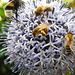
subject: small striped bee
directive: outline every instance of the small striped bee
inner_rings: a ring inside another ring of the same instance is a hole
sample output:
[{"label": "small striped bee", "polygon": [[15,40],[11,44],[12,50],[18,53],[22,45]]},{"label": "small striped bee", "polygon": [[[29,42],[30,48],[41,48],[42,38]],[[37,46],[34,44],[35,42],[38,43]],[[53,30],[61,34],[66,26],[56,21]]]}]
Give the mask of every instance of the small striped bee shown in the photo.
[{"label": "small striped bee", "polygon": [[69,54],[67,55],[71,54],[74,48],[74,39],[73,41],[74,38],[72,33],[71,32],[67,32],[69,33],[65,34],[64,45],[65,51]]},{"label": "small striped bee", "polygon": [[46,11],[51,11],[53,9],[48,5],[43,5],[39,6],[35,9],[34,14],[37,16],[41,15]]},{"label": "small striped bee", "polygon": [[41,24],[37,26],[37,27],[33,29],[32,34],[33,36],[37,38],[37,35],[40,34],[46,35],[48,32],[48,28],[46,28],[50,25],[46,23],[47,24]]},{"label": "small striped bee", "polygon": [[23,1],[21,0],[11,0],[4,6],[4,10],[6,17],[10,17],[14,16],[14,12],[16,16],[17,19],[18,14],[17,13],[19,6],[21,6],[22,3],[23,5]]}]

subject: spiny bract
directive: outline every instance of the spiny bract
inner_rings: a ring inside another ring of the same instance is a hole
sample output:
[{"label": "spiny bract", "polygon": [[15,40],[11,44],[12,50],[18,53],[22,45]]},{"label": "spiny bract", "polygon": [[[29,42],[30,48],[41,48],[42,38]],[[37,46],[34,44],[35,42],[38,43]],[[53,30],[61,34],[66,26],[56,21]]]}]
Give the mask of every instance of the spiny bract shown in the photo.
[{"label": "spiny bract", "polygon": [[[0,44],[1,44],[6,48],[4,48],[1,50],[0,51],[4,51],[1,53],[3,54],[4,52],[7,57],[4,62],[5,64],[10,63],[8,64],[13,64],[12,71],[16,73],[17,72],[21,72],[18,74],[23,75],[63,75],[71,71],[73,75],[74,75],[75,63],[75,47],[73,50],[71,54],[69,56],[64,49],[64,35],[68,33],[68,32],[72,32],[75,39],[75,9],[70,8],[72,9],[65,8],[65,7],[67,3],[59,2],[56,0],[52,1],[48,0],[31,0],[26,2],[25,1],[24,5],[19,8],[18,13],[18,21],[17,21],[13,18],[12,18],[8,20],[12,22],[11,23],[7,22],[4,22],[6,23],[4,26],[4,23],[2,28],[3,33],[0,34],[1,35],[0,40]],[[34,35],[33,37],[32,33],[33,29],[37,27],[40,24],[46,24],[44,23],[48,23],[51,25],[48,28],[48,33],[45,35],[41,34],[41,33],[37,35],[37,39]],[[35,15],[34,12],[36,8],[43,4],[43,5],[47,4],[51,6],[52,10],[53,11],[45,11],[42,15],[38,16]]]}]

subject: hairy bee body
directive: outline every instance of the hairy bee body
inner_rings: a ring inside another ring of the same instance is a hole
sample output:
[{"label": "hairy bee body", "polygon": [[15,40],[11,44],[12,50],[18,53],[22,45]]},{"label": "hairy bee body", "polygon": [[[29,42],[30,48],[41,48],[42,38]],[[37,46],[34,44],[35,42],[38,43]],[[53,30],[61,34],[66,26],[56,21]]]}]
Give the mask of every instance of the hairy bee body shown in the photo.
[{"label": "hairy bee body", "polygon": [[14,12],[15,14],[17,19],[18,14],[17,13],[18,9],[22,2],[21,0],[10,0],[9,3],[7,3],[4,7],[4,9],[6,17],[10,17],[14,16]]},{"label": "hairy bee body", "polygon": [[69,54],[71,54],[73,50],[74,46],[74,40],[73,42],[74,37],[73,39],[73,34],[70,32],[68,32],[65,36],[64,45],[65,51]]},{"label": "hairy bee body", "polygon": [[52,10],[50,6],[48,5],[40,5],[42,6],[38,6],[35,10],[34,12],[36,16],[42,15],[45,11],[51,11]]},{"label": "hairy bee body", "polygon": [[48,28],[46,28],[50,25],[48,24],[41,24],[39,25],[35,28],[33,29],[32,34],[33,36],[37,38],[37,35],[40,34],[46,35],[48,32]]}]

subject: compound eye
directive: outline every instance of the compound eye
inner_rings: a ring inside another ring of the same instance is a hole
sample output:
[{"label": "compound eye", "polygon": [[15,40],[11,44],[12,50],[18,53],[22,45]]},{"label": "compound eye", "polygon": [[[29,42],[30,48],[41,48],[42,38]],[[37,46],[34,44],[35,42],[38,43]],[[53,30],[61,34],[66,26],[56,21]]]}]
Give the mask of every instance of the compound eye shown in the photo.
[{"label": "compound eye", "polygon": [[42,8],[38,8],[39,13],[40,12],[43,11]]},{"label": "compound eye", "polygon": [[32,33],[35,38],[36,33],[38,32],[38,28],[34,29],[33,29]]},{"label": "compound eye", "polygon": [[36,28],[35,31],[36,32],[39,30]]}]

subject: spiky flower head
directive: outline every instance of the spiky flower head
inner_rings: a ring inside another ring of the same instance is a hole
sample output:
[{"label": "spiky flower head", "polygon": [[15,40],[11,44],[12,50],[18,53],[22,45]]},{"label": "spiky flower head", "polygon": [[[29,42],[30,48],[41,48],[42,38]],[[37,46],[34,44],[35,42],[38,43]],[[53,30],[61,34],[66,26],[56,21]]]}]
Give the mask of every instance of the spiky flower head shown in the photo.
[{"label": "spiky flower head", "polygon": [[[13,18],[8,20],[12,22],[10,23],[6,22],[6,24],[2,26],[3,33],[1,39],[2,40],[0,44],[3,44],[3,46],[6,47],[1,50],[0,51],[3,51],[7,57],[4,62],[6,64],[8,63],[13,65],[13,67],[11,68],[14,73],[15,71],[15,73],[19,71],[20,73],[20,75],[54,75],[60,75],[68,73],[70,70],[74,75],[75,63],[75,51],[74,47],[71,54],[68,54],[68,53],[64,48],[65,35],[69,32],[71,32],[73,35],[73,39],[75,36],[75,11],[74,9],[70,9],[66,8],[65,7],[67,3],[59,2],[56,0],[52,1],[48,0],[31,0],[27,2],[25,2],[23,6],[19,8],[18,12],[18,16],[17,21]],[[40,33],[36,36],[32,35],[32,32],[34,29],[35,28],[41,24],[45,24],[47,23],[50,25],[46,28],[48,28],[48,33],[44,35]],[[42,4],[44,5],[49,4],[52,10],[50,11],[46,11],[42,14],[38,16],[36,16],[34,12],[36,8]],[[73,40],[74,42],[74,39]]]}]

